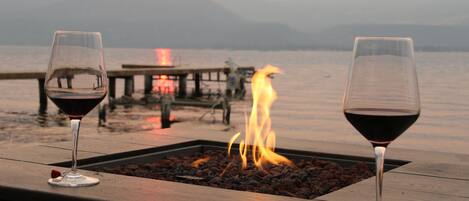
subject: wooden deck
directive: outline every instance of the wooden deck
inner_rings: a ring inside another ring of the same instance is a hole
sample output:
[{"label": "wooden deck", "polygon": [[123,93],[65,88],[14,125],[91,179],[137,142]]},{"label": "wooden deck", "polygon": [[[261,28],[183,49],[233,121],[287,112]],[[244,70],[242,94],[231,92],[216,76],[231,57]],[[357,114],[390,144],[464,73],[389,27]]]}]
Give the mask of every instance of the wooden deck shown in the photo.
[{"label": "wooden deck", "polygon": [[[47,164],[70,160],[70,154],[71,142],[57,142],[16,148],[0,149],[0,196],[2,200],[7,195],[24,195],[23,200],[40,200],[46,197],[51,200],[50,195],[55,195],[56,200],[75,198],[94,200],[171,200],[216,201],[241,200],[245,201],[264,200],[275,201],[279,200],[290,201],[303,200],[293,198],[199,186],[163,181],[100,173],[86,172],[100,178],[102,182],[98,186],[75,189],[51,187],[46,182],[51,169],[65,170],[65,168],[52,167]],[[439,201],[458,201],[469,200],[469,155],[432,152],[390,148],[386,158],[411,161],[410,163],[385,173],[384,180],[384,201],[414,201],[418,200]],[[121,135],[113,135],[112,140],[107,136],[80,139],[79,150],[79,158],[86,158],[116,153],[190,141],[196,139],[203,139],[227,142],[231,136],[225,132],[201,129],[188,129],[188,125],[180,124],[169,129],[162,130],[156,135],[152,132],[144,132]],[[283,148],[357,156],[372,157],[370,146],[364,146],[305,140],[297,140],[281,137],[277,140],[279,147]],[[317,201],[330,201],[373,200],[375,195],[374,184],[374,177],[332,193],[316,198]]]}]

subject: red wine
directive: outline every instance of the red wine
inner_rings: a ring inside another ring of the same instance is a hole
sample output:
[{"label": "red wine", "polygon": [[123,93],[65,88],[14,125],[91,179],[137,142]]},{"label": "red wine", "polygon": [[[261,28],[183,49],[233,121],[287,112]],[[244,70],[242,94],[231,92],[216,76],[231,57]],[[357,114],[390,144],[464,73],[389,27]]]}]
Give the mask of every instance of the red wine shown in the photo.
[{"label": "red wine", "polygon": [[418,111],[403,110],[383,109],[349,109],[344,111],[346,117],[349,122],[366,138],[375,146],[386,146],[398,137],[414,123],[417,119],[419,115]]},{"label": "red wine", "polygon": [[105,95],[100,94],[98,95],[93,94],[91,95],[85,94],[63,93],[57,94],[57,93],[53,95],[49,95],[49,98],[65,113],[72,119],[80,119],[93,109],[95,106],[101,102]]}]

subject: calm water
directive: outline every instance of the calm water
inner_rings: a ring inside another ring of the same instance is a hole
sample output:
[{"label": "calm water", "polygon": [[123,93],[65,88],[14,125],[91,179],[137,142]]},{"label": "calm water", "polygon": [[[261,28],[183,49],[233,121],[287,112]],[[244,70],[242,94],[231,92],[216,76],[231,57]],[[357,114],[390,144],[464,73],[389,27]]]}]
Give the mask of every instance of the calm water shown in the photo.
[{"label": "calm water", "polygon": [[[273,83],[280,97],[272,109],[273,126],[278,135],[285,137],[341,142],[357,144],[368,144],[346,121],[341,110],[341,101],[352,52],[316,51],[243,51],[215,50],[185,50],[173,50],[173,55],[181,58],[180,63],[192,66],[222,66],[224,61],[229,57],[241,65],[252,65],[260,67],[266,64],[272,64],[281,67],[284,73],[275,77]],[[436,53],[418,52],[416,56],[421,96],[422,113],[416,124],[412,127],[395,142],[390,146],[448,152],[469,153],[469,127],[469,88],[469,53]],[[13,111],[33,113],[37,110],[37,82],[32,80],[23,81],[0,81],[0,112]],[[0,46],[0,71],[46,70],[49,54],[49,47],[22,47]],[[106,56],[107,69],[118,69],[122,63],[151,64],[155,62],[154,51],[150,49],[106,49]]]}]

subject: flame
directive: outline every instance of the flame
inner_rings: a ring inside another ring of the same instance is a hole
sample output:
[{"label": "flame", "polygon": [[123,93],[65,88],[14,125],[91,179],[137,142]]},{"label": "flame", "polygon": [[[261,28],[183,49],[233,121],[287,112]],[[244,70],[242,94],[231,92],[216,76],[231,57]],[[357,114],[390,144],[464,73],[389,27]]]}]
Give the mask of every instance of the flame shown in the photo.
[{"label": "flame", "polygon": [[156,48],[155,50],[156,54],[157,62],[159,65],[172,65],[171,56],[171,49],[167,48]]},{"label": "flame", "polygon": [[159,75],[161,76],[157,77],[157,81],[153,88],[153,91],[158,91],[162,93],[163,94],[173,94],[175,89],[174,82],[173,80],[169,79],[169,76],[165,75]]},{"label": "flame", "polygon": [[[253,103],[251,113],[249,119],[245,118],[246,125],[244,139],[239,142],[239,151],[242,161],[243,168],[247,168],[247,160],[248,148],[251,147],[251,151],[252,159],[256,167],[263,170],[263,165],[268,163],[276,165],[283,163],[283,164],[292,165],[291,161],[282,155],[275,153],[275,147],[276,141],[275,132],[271,129],[270,108],[277,97],[276,93],[271,84],[270,74],[279,73],[281,72],[279,68],[271,65],[267,65],[262,69],[258,70],[253,76],[251,86],[253,99]],[[232,145],[240,135],[240,133],[236,133],[230,140],[228,146],[228,154],[230,154]]]},{"label": "flame", "polygon": [[209,156],[205,156],[205,157],[198,159],[193,162],[192,162],[191,166],[194,168],[199,168],[199,166],[209,161],[210,157]]}]

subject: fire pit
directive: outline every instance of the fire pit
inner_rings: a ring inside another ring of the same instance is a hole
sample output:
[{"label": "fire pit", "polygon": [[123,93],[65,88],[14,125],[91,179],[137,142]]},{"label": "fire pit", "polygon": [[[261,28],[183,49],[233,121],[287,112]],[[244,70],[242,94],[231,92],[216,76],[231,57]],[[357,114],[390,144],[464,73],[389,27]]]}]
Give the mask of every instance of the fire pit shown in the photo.
[{"label": "fire pit", "polygon": [[[81,162],[82,168],[102,172],[188,183],[237,190],[265,193],[311,199],[334,191],[373,176],[373,159],[367,158],[320,153],[314,153],[294,150],[276,149],[276,135],[271,126],[270,109],[276,97],[276,93],[271,84],[271,74],[280,73],[280,69],[274,66],[268,65],[254,74],[251,85],[253,100],[251,114],[246,119],[245,130],[233,135],[228,143],[205,141],[199,141],[120,154],[91,159]],[[406,163],[405,161],[386,161],[385,171]],[[238,140],[240,144],[233,144]]]},{"label": "fire pit", "polygon": [[[311,199],[334,191],[373,176],[373,159],[369,158],[283,149],[276,149],[277,153],[287,157],[292,161],[294,165],[265,165],[261,171],[250,162],[247,168],[242,169],[240,157],[234,154],[227,156],[227,143],[201,140],[189,142],[104,156],[86,159],[79,161],[82,169],[118,174],[172,181],[230,189],[265,193]],[[408,161],[386,160],[385,171],[404,165]],[[64,162],[55,165],[68,167],[70,162]],[[232,148],[234,152],[240,151]]]}]

